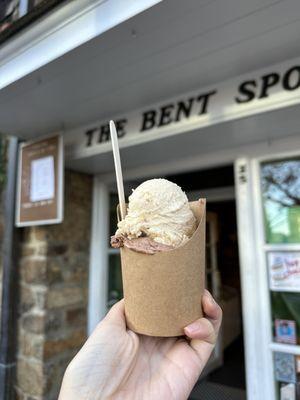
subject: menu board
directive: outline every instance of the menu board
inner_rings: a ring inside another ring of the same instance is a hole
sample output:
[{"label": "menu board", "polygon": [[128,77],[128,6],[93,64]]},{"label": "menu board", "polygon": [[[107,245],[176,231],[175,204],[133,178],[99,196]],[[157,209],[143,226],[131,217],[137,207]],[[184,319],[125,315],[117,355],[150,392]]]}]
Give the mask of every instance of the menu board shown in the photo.
[{"label": "menu board", "polygon": [[19,152],[19,164],[17,188],[16,217],[16,225],[20,227],[47,224],[52,224],[62,222],[63,216],[63,143],[61,134],[52,136],[27,143],[21,144]]},{"label": "menu board", "polygon": [[287,291],[300,292],[300,252],[293,251],[291,252],[268,252],[268,265],[269,275],[270,289],[274,291]]}]

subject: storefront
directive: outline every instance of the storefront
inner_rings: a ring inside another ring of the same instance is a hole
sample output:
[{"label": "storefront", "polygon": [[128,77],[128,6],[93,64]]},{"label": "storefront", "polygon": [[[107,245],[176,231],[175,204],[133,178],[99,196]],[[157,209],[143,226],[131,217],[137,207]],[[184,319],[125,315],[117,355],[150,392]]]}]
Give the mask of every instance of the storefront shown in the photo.
[{"label": "storefront", "polygon": [[[299,60],[292,60],[283,64],[249,74],[210,88],[185,94],[128,114],[115,118],[119,128],[119,134],[127,194],[142,180],[154,176],[166,176],[178,183],[186,190],[192,200],[196,196],[206,196],[208,200],[208,211],[212,211],[220,224],[231,224],[222,214],[231,215],[233,226],[235,216],[230,207],[230,202],[237,211],[239,259],[234,261],[224,254],[219,257],[213,277],[215,284],[213,291],[220,294],[225,287],[225,299],[229,280],[224,271],[229,258],[232,262],[231,271],[237,273],[240,264],[247,385],[248,398],[274,399],[285,382],[291,384],[286,390],[293,390],[296,379],[297,356],[300,352],[297,346],[298,316],[297,274],[299,230],[297,208],[299,161],[296,149],[300,144],[298,136],[290,135],[298,112],[298,92],[300,85]],[[108,302],[113,302],[121,293],[118,259],[114,250],[108,248],[107,236],[114,231],[115,219],[108,220],[109,213],[114,214],[114,175],[106,121],[96,123],[65,133],[66,150],[69,157],[68,163],[71,168],[96,174],[94,180],[94,209],[93,228],[91,247],[89,305],[89,330],[93,329],[100,316],[105,314]],[[238,306],[234,301],[230,304],[222,303],[225,310],[224,325],[228,326],[231,312],[235,312],[236,326],[230,325],[229,332],[223,339],[239,334],[239,319]],[[279,333],[281,324],[287,324],[292,331],[290,341]],[[284,362],[294,365],[294,375],[286,376]],[[223,229],[221,239],[234,234]],[[228,176],[227,168],[232,168],[232,181]],[[219,283],[216,275],[221,273],[221,279]],[[233,248],[234,244],[227,243],[227,247]],[[236,285],[232,281],[229,290]],[[99,286],[102,294],[99,299]]]},{"label": "storefront", "polygon": [[[96,48],[96,44],[92,42],[56,63],[47,63],[41,73],[32,71],[28,78],[21,79],[14,89],[4,91],[2,103],[7,99],[15,105],[26,127],[22,129],[22,120],[11,125],[7,116],[3,120],[3,128],[10,134],[13,128],[20,138],[33,139],[55,131],[63,134],[66,168],[92,177],[92,181],[77,187],[88,192],[92,184],[91,226],[83,228],[90,231],[88,284],[87,329],[89,334],[111,304],[122,296],[118,252],[109,248],[108,238],[115,228],[116,189],[108,127],[108,119],[115,119],[120,140],[126,195],[140,182],[151,177],[166,177],[181,185],[191,200],[204,195],[208,200],[208,263],[207,284],[223,306],[225,312],[223,333],[207,374],[226,364],[224,355],[227,348],[239,338],[239,347],[234,347],[234,351],[244,352],[247,398],[251,400],[296,399],[300,394],[299,382],[300,368],[300,285],[299,281],[300,239],[300,184],[298,176],[300,169],[299,105],[300,101],[300,59],[291,57],[279,62],[266,62],[267,67],[247,69],[241,74],[231,74],[231,78],[219,80],[221,73],[211,74],[208,84],[196,84],[197,80],[179,82],[176,90],[170,90],[176,76],[170,72],[171,83],[168,87],[168,68],[161,72],[151,93],[152,81],[147,82],[147,72],[159,62],[167,62],[163,53],[153,59],[148,71],[147,57],[136,73],[141,75],[135,94],[124,107],[121,103],[126,101],[126,86],[121,78],[116,82],[109,81],[109,70],[114,67],[108,64],[100,71],[108,76],[106,103],[99,91],[93,89],[97,76],[96,61],[82,79],[82,85],[75,85],[76,79],[80,79],[79,71],[72,72],[66,82],[56,78],[64,67],[66,71],[75,62],[82,62],[85,53]],[[168,21],[161,16],[169,7],[161,5],[161,11],[155,15],[155,6],[133,22],[120,23],[119,32],[110,31],[109,38],[115,46],[122,33],[130,31],[131,39],[140,35],[130,27],[160,18],[157,24]],[[31,103],[39,112],[35,120],[21,112],[26,89]],[[191,58],[187,67],[182,60],[180,66],[186,73],[199,64]],[[80,92],[93,92],[92,101],[85,105]],[[105,118],[96,119],[97,101],[103,106]],[[159,80],[164,80],[165,91],[174,94],[167,96],[159,90]],[[131,44],[121,55],[130,54],[134,57],[135,45]],[[142,49],[153,37],[148,33],[139,45]],[[72,98],[78,96],[81,103],[72,109]],[[81,193],[85,208],[90,206],[90,200]],[[40,108],[37,100],[42,96],[49,96]],[[38,76],[49,79],[45,84],[38,80]],[[59,91],[61,82],[68,91]],[[13,90],[20,94],[20,99],[15,99]],[[173,11],[172,18],[178,17],[179,11]],[[219,53],[220,60],[226,59],[226,55]],[[139,91],[142,102],[138,107]],[[191,33],[187,42],[192,43]],[[62,96],[61,111],[59,101]],[[64,233],[69,238],[71,233]]]}]

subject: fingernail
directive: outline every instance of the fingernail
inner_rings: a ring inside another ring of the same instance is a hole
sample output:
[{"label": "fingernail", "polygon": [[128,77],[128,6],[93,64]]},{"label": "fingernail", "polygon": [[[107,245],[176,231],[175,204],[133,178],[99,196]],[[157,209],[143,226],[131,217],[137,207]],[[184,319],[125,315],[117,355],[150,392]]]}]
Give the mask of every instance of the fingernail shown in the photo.
[{"label": "fingernail", "polygon": [[186,327],[185,326],[185,330],[189,333],[193,333],[199,330],[200,328],[200,323],[197,321],[196,321],[192,323]]}]

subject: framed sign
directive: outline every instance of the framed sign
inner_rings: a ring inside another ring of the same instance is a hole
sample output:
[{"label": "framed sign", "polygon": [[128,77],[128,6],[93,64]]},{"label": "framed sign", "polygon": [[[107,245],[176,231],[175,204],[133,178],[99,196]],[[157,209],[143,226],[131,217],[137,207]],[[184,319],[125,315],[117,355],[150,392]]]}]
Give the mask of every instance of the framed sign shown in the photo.
[{"label": "framed sign", "polygon": [[300,292],[300,252],[268,252],[268,265],[269,275],[270,289],[274,291],[287,291]]},{"label": "framed sign", "polygon": [[63,141],[61,135],[53,135],[53,136],[26,143],[20,145],[19,154],[16,212],[16,223],[17,227],[60,223],[63,219]]}]

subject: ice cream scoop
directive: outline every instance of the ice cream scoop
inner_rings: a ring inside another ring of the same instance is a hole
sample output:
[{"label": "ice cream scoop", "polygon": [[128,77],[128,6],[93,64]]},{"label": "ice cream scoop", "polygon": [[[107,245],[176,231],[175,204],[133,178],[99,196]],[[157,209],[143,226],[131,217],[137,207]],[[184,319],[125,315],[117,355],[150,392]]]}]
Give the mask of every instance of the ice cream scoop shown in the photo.
[{"label": "ice cream scoop", "polygon": [[133,240],[138,238],[145,237],[159,244],[174,248],[184,244],[191,236],[195,230],[196,226],[196,220],[189,206],[188,200],[186,195],[179,186],[165,179],[152,179],[144,182],[136,188],[129,197],[128,207],[126,217],[118,223],[118,228],[116,232],[115,238],[122,237],[128,240]]}]

